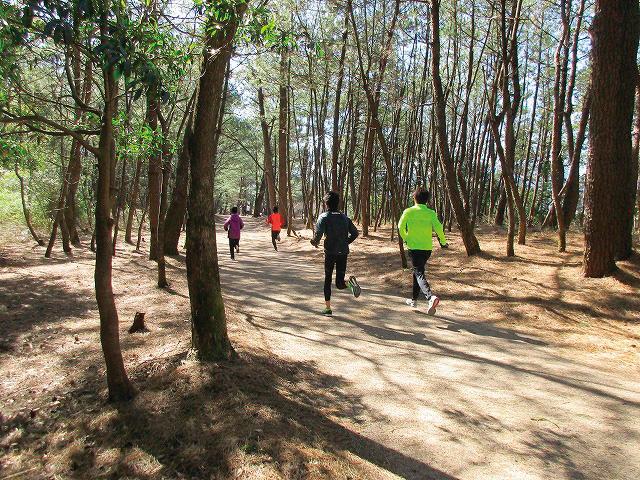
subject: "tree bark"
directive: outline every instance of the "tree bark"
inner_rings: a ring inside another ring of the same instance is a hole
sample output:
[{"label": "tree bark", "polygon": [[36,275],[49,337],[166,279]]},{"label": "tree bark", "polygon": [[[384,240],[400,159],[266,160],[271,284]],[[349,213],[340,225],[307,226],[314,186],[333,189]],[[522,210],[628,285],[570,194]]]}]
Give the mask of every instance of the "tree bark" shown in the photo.
[{"label": "tree bark", "polygon": [[286,227],[288,226],[290,217],[289,213],[288,204],[289,175],[288,174],[288,143],[289,139],[288,124],[288,105],[289,101],[288,96],[288,76],[287,72],[288,68],[288,54],[287,47],[282,47],[280,55],[280,74],[279,97],[278,145],[278,197],[279,211],[285,220]]},{"label": "tree bark", "polygon": [[21,202],[24,218],[25,216],[25,222],[30,233],[38,245],[43,246],[45,245],[45,243],[36,232],[32,224],[30,212],[27,205],[26,196],[26,192],[24,179],[19,172],[19,167],[18,162],[16,159],[14,170],[20,184]]},{"label": "tree bark", "polygon": [[332,144],[331,171],[331,189],[336,192],[339,190],[338,169],[338,160],[340,149],[340,137],[339,132],[340,110],[342,87],[344,76],[344,66],[346,54],[348,34],[349,15],[345,13],[345,22],[342,37],[342,45],[339,63],[338,77],[336,85],[333,121]]},{"label": "tree bark", "polygon": [[159,106],[154,93],[151,92],[147,94],[147,103],[146,124],[153,133],[153,139],[151,147],[152,151],[149,157],[148,168],[149,224],[150,241],[149,260],[157,260],[159,255],[158,228],[160,209],[160,199],[162,176],[162,171],[160,147],[157,141],[159,136],[158,111]]},{"label": "tree bark", "polygon": [[457,182],[457,177],[450,151],[448,140],[446,120],[446,107],[440,72],[440,19],[439,14],[440,0],[430,0],[431,10],[431,27],[432,47],[431,64],[434,104],[440,161],[444,174],[448,194],[465,247],[467,255],[471,256],[480,252],[480,247],[464,208]]},{"label": "tree bark", "polygon": [[125,233],[125,241],[133,246],[132,235],[133,223],[139,195],[139,184],[143,161],[140,156],[137,160],[135,173],[129,198],[129,207]]},{"label": "tree bark", "polygon": [[228,337],[224,304],[221,292],[215,232],[215,208],[212,200],[214,196],[214,167],[217,136],[212,135],[212,126],[218,125],[222,99],[225,75],[233,49],[233,38],[247,6],[246,2],[230,3],[222,20],[217,20],[212,16],[208,17],[205,31],[207,32],[197,98],[195,105],[193,131],[190,139],[191,159],[190,163],[191,169],[190,188],[188,201],[187,240],[186,262],[192,325],[192,346],[198,358],[205,361],[210,360],[229,359],[234,352]]},{"label": "tree bark", "polygon": [[273,161],[273,155],[271,145],[271,137],[269,127],[267,123],[265,114],[264,95],[262,87],[258,87],[258,99],[260,118],[261,127],[263,139],[264,157],[264,170],[266,179],[269,205],[269,212],[276,204],[277,198],[276,194]]},{"label": "tree bark", "polygon": [[176,169],[176,177],[171,197],[171,201],[166,214],[164,229],[164,253],[167,255],[178,255],[179,251],[178,246],[187,207],[187,198],[189,182],[189,166],[190,160],[189,139],[192,134],[192,119],[190,115],[185,131]]},{"label": "tree bark", "polygon": [[637,72],[636,62],[638,46],[638,0],[596,0],[595,13],[590,30],[592,42],[592,61],[591,82],[593,95],[589,125],[589,154],[587,168],[585,207],[585,231],[584,274],[588,277],[601,277],[614,272],[616,256],[620,254],[620,243],[623,232],[624,216],[632,211],[631,197],[628,193],[632,171],[631,133]]},{"label": "tree bark", "polygon": [[[100,338],[106,366],[109,399],[113,401],[129,400],[134,396],[135,391],[126,374],[119,341],[119,321],[112,288],[112,232],[113,220],[111,216],[113,196],[115,161],[113,135],[113,119],[116,113],[118,92],[113,66],[103,67],[104,89],[105,101],[99,142],[98,167],[97,199],[95,212],[96,246],[95,272],[94,276],[96,297],[100,318]],[[106,12],[101,18],[101,40],[103,44],[109,41],[109,27]]]}]

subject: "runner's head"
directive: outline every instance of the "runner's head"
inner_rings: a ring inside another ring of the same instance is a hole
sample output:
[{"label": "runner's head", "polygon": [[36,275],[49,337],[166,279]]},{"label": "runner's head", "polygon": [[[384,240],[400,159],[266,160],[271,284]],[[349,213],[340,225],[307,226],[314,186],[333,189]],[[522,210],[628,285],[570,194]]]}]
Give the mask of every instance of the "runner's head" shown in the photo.
[{"label": "runner's head", "polygon": [[234,206],[234,207],[231,208],[231,213],[234,214],[238,213],[238,208]]},{"label": "runner's head", "polygon": [[274,206],[272,210],[273,210],[273,213],[278,213],[278,206]]},{"label": "runner's head", "polygon": [[430,192],[423,188],[418,187],[414,192],[413,195],[414,200],[416,204],[425,204],[430,200],[431,196]]},{"label": "runner's head", "polygon": [[328,191],[323,198],[323,200],[328,210],[333,212],[338,210],[339,204],[339,193],[332,191]]}]

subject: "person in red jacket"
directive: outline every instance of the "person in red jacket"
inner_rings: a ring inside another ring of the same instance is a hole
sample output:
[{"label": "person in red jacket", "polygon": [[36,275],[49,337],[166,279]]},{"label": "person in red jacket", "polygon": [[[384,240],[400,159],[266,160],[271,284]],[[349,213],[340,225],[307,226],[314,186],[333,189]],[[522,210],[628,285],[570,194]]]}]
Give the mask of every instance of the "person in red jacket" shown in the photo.
[{"label": "person in red jacket", "polygon": [[278,250],[276,240],[279,242],[280,240],[280,234],[282,227],[286,225],[286,222],[284,218],[278,211],[278,206],[273,206],[273,213],[269,215],[267,219],[266,224],[271,225],[271,238],[273,246],[276,251]]}]

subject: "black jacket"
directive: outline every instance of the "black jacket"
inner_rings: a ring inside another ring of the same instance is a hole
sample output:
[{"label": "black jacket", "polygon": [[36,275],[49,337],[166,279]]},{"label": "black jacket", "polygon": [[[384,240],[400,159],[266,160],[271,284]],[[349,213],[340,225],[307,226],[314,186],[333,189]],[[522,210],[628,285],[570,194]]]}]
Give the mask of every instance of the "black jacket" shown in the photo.
[{"label": "black jacket", "polygon": [[349,253],[349,246],[360,234],[350,218],[342,212],[324,212],[318,219],[312,244],[318,244],[323,235],[325,235],[324,245],[324,249],[327,254],[340,255],[345,255]]}]

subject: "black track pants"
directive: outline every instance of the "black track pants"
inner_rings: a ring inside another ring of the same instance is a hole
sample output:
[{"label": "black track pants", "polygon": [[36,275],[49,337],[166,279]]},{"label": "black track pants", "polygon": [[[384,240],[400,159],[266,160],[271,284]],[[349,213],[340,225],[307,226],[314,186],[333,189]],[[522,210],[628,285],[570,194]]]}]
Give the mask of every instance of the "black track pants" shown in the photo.
[{"label": "black track pants", "polygon": [[325,271],[324,292],[325,300],[329,301],[331,297],[331,286],[334,268],[335,268],[336,272],[335,282],[338,289],[343,289],[347,288],[347,284],[345,282],[346,269],[347,263],[347,254],[337,255],[326,253],[325,256]]},{"label": "black track pants", "polygon": [[413,269],[413,282],[412,299],[417,301],[419,295],[421,291],[428,300],[431,296],[431,289],[425,275],[425,269],[427,261],[430,258],[431,250],[408,250],[409,256],[411,260]]}]

